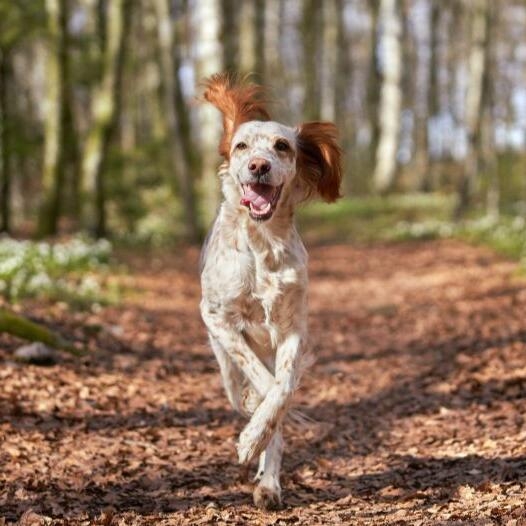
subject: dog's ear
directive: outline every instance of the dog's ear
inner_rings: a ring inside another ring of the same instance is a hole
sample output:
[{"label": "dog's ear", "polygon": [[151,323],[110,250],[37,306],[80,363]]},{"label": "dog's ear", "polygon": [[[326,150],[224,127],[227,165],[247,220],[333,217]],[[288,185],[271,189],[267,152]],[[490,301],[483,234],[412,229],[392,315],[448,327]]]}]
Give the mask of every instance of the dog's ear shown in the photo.
[{"label": "dog's ear", "polygon": [[342,178],[341,151],[337,141],[338,134],[336,126],[332,123],[326,122],[308,122],[297,126],[297,143],[298,149],[297,166],[299,177],[305,182],[307,198],[316,191],[325,202],[332,202],[341,197],[340,188]]},{"label": "dog's ear", "polygon": [[266,102],[263,98],[263,87],[248,82],[246,78],[241,78],[225,73],[220,73],[212,76],[204,81],[205,90],[203,95],[205,99],[219,109],[223,117],[223,133],[219,147],[219,153],[228,160],[231,143],[235,130],[243,123],[253,120],[269,120],[270,116],[266,108]]}]

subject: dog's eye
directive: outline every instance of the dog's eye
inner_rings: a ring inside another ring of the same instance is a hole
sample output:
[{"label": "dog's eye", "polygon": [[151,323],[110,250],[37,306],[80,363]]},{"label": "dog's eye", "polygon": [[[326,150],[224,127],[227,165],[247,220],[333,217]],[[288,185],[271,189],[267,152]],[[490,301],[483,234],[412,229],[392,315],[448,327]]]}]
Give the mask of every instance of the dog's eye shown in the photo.
[{"label": "dog's eye", "polygon": [[287,141],[283,140],[277,140],[274,146],[276,148],[275,149],[282,152],[290,150],[290,147]]},{"label": "dog's eye", "polygon": [[243,142],[240,142],[236,144],[235,149],[238,150],[245,150],[249,147],[248,146],[247,144]]}]

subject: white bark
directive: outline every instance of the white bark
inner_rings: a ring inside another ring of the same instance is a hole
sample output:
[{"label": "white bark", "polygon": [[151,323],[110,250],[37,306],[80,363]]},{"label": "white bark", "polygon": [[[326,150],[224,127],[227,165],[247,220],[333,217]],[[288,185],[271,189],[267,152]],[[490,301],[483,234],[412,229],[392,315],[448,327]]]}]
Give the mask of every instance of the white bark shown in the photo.
[{"label": "white bark", "polygon": [[398,0],[381,0],[380,4],[379,21],[381,29],[380,45],[382,77],[380,104],[378,117],[380,133],[376,154],[376,163],[373,177],[375,189],[380,192],[386,192],[393,184],[396,171],[401,112],[401,91],[400,87],[401,73],[401,31],[400,10]]},{"label": "white bark", "polygon": [[[207,224],[214,219],[219,203],[219,179],[217,175],[217,170],[220,160],[217,152],[221,131],[221,119],[217,110],[208,104],[201,104],[198,111],[200,139],[200,144],[202,148],[202,171],[200,183],[200,191],[202,198],[204,220]],[[198,82],[209,76],[222,70],[221,58],[222,54],[219,39],[219,31],[220,12],[218,0],[196,1],[193,16],[193,28],[196,39],[195,56],[196,73]]]},{"label": "white bark", "polygon": [[457,217],[461,216],[469,206],[477,179],[479,168],[482,106],[484,85],[485,70],[487,63],[488,41],[488,0],[472,0],[470,16],[471,20],[471,38],[468,68],[468,82],[465,101],[465,123],[468,140],[467,149],[464,166],[464,172],[460,181],[458,206],[455,212]]},{"label": "white bark", "polygon": [[480,114],[482,98],[484,72],[486,60],[485,55],[486,52],[485,45],[487,33],[487,20],[486,16],[487,4],[487,0],[472,0],[473,4],[472,23],[471,46],[469,60],[469,77],[466,98],[466,125],[469,135],[472,136],[476,133],[480,125]]}]

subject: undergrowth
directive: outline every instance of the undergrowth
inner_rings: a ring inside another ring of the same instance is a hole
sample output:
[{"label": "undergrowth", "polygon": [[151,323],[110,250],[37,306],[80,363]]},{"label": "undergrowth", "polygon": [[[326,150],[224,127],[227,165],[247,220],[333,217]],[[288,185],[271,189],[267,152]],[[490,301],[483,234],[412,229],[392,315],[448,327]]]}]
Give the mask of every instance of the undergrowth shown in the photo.
[{"label": "undergrowth", "polygon": [[112,249],[111,245],[107,240],[91,241],[78,236],[64,242],[37,242],[25,240],[17,240],[4,236],[0,241],[0,295],[10,302],[15,302],[23,298],[33,297],[64,301],[74,306],[80,306],[99,303],[109,303],[115,301],[118,294],[118,285],[109,275],[109,266]]},{"label": "undergrowth", "polygon": [[470,218],[459,222],[451,221],[455,204],[454,197],[440,194],[405,194],[382,197],[363,197],[345,198],[330,206],[316,202],[308,204],[300,211],[299,222],[302,234],[308,243],[398,241],[454,238],[477,244],[489,246],[501,254],[520,261],[522,268],[526,270],[526,219],[522,209],[512,210],[498,218],[474,212]]}]

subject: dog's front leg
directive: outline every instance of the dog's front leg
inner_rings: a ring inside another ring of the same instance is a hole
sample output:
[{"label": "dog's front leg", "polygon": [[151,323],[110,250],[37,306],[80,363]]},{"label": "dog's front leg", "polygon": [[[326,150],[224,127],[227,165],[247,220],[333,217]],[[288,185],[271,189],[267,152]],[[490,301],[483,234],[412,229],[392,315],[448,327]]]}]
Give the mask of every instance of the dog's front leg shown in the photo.
[{"label": "dog's front leg", "polygon": [[258,472],[258,477],[259,481],[253,493],[254,502],[257,507],[268,510],[280,508],[281,504],[280,472],[282,455],[284,445],[282,435],[281,427],[279,425],[261,457]]},{"label": "dog's front leg", "polygon": [[264,398],[274,385],[274,377],[252,350],[247,343],[237,327],[232,326],[227,319],[218,312],[214,312],[209,308],[207,304],[201,304],[201,310],[202,316],[212,339],[216,340],[232,360],[243,372],[259,395]]},{"label": "dog's front leg", "polygon": [[243,464],[249,463],[253,458],[264,450],[286,413],[288,405],[297,385],[299,378],[302,338],[300,333],[295,332],[286,337],[278,348],[276,359],[276,374],[274,384],[265,397],[240,435],[238,446],[238,452],[239,462]]}]

